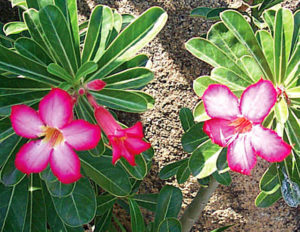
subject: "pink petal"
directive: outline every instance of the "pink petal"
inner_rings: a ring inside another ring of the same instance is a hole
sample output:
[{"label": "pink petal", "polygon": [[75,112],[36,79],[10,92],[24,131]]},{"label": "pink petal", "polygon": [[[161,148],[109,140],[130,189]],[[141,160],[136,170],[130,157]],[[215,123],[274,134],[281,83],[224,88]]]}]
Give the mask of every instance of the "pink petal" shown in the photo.
[{"label": "pink petal", "polygon": [[124,141],[125,145],[125,146],[129,151],[132,154],[139,154],[147,150],[151,147],[151,144],[144,141],[140,138],[136,138],[130,137]]},{"label": "pink petal", "polygon": [[129,128],[123,129],[125,132],[127,134],[131,136],[137,137],[139,138],[143,138],[144,136],[143,131],[143,127],[141,122],[137,122],[135,125]]},{"label": "pink petal", "polygon": [[108,110],[101,106],[98,106],[95,111],[95,117],[102,130],[104,131],[106,135],[114,135],[116,130],[118,129],[122,129],[121,127],[114,118]]},{"label": "pink petal", "polygon": [[228,166],[229,166],[231,170],[241,173],[241,174],[250,175],[252,170],[256,163],[256,156],[254,150],[251,145],[249,135],[238,135],[240,136],[229,145],[227,154]]},{"label": "pink petal", "polygon": [[202,97],[205,109],[207,114],[212,118],[233,119],[237,117],[240,113],[239,109],[239,105],[238,98],[232,93],[228,87],[223,85],[217,84],[211,84],[205,91]]},{"label": "pink petal", "polygon": [[49,144],[41,140],[36,140],[38,141],[32,141],[22,146],[16,156],[15,163],[16,168],[22,172],[27,174],[34,173],[38,173],[42,171],[47,167],[49,159],[51,154],[52,148]]},{"label": "pink petal", "polygon": [[134,166],[136,165],[135,160],[135,154],[130,152],[125,145],[124,142],[121,141],[117,139],[113,139],[117,137],[113,136],[109,136],[109,139],[113,149],[113,156],[112,163],[115,164],[117,160],[118,160],[122,157],[123,157],[128,161],[130,165]]},{"label": "pink petal", "polygon": [[55,147],[53,150],[50,160],[50,166],[54,175],[58,178],[58,180],[65,184],[69,184],[74,182],[81,178],[80,169],[80,161],[77,155],[67,143],[63,143],[60,145]]},{"label": "pink petal", "polygon": [[266,128],[262,128],[261,126],[257,125],[258,126],[254,126],[251,132],[251,143],[253,147],[257,154],[258,155],[269,162],[280,162],[284,160],[291,152],[291,146],[284,142],[281,137],[277,135],[277,133],[271,130]]},{"label": "pink petal", "polygon": [[228,142],[232,137],[235,133],[235,129],[234,127],[229,125],[231,122],[231,121],[223,119],[212,119],[204,122],[203,131],[211,138],[212,142],[219,145],[219,146],[226,147],[228,144]]},{"label": "pink petal", "polygon": [[276,98],[277,94],[275,89],[273,85],[270,81],[262,79],[255,84],[249,86],[243,93],[241,97],[241,104],[240,104],[242,115],[250,120],[255,123],[261,123],[268,114],[276,102]]},{"label": "pink petal", "polygon": [[42,119],[45,123],[48,126],[57,128],[61,128],[67,124],[72,119],[73,115],[73,100],[71,96],[65,91],[58,88],[53,88],[41,101],[39,105],[39,112]]},{"label": "pink petal", "polygon": [[38,136],[42,134],[44,125],[37,112],[31,108],[25,105],[16,105],[12,107],[11,114],[10,118],[12,123],[12,126],[16,133],[17,134],[23,137],[30,138],[37,138]]},{"label": "pink petal", "polygon": [[103,81],[99,79],[95,80],[94,80],[88,83],[87,86],[87,87],[89,90],[98,91],[102,90],[106,85],[107,84]]},{"label": "pink petal", "polygon": [[101,137],[101,131],[98,125],[94,125],[90,123],[83,120],[75,120],[63,128],[61,130],[62,133],[66,142],[72,147],[76,150],[87,150],[92,149],[96,147]]}]

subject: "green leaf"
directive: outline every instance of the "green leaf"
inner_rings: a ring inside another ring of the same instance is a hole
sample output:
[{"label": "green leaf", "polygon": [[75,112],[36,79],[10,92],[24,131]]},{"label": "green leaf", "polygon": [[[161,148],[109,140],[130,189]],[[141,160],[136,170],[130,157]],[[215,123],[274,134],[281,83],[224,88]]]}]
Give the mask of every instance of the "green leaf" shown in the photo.
[{"label": "green leaf", "polygon": [[15,145],[19,142],[20,138],[20,137],[16,135],[12,132],[13,134],[9,136],[9,137],[5,139],[1,142],[0,143],[0,169],[2,166],[9,157],[12,149],[14,149]]},{"label": "green leaf", "polygon": [[56,57],[65,69],[74,77],[78,67],[73,41],[72,40],[71,33],[63,14],[62,13],[59,8],[53,5],[49,5],[39,10],[39,17],[42,28],[49,43],[52,51],[56,54]]},{"label": "green leaf", "polygon": [[18,6],[23,7],[27,7],[27,4],[25,0],[10,0],[12,7]]},{"label": "green leaf", "polygon": [[22,32],[27,30],[27,27],[25,23],[23,22],[10,22],[6,24],[5,23],[3,30],[6,35],[6,36],[14,34],[18,34]]},{"label": "green leaf", "polygon": [[99,70],[95,74],[90,77],[90,79],[102,78],[126,61],[135,56],[135,54],[156,36],[163,27],[166,22],[167,18],[166,12],[162,9],[158,7],[153,7],[145,12],[121,32],[121,34],[112,42],[98,62]]},{"label": "green leaf", "polygon": [[148,170],[146,161],[142,154],[139,155],[135,157],[136,166],[131,166],[125,159],[121,159],[120,162],[120,163],[129,175],[138,180],[143,180],[146,175],[147,175]]},{"label": "green leaf", "polygon": [[177,172],[176,177],[178,184],[183,184],[189,177],[191,173],[190,168],[189,170],[188,160],[185,160],[178,169]]},{"label": "green leaf", "polygon": [[96,198],[97,202],[97,208],[96,215],[100,215],[100,216],[104,214],[109,210],[112,209],[112,208],[115,203],[117,199],[117,197],[109,194],[104,194],[106,195],[101,195]]},{"label": "green leaf", "polygon": [[100,157],[95,158],[85,154],[82,155],[80,155],[82,167],[89,178],[90,178],[95,182],[102,188],[111,194],[115,196],[119,196],[121,197],[126,196],[130,193],[131,189],[131,185],[129,181],[128,177],[125,171],[121,167],[112,165],[112,158],[108,156],[103,155]]},{"label": "green leaf", "polygon": [[[14,135],[14,131],[12,127],[11,126],[11,122],[9,116],[1,118],[0,119],[0,137],[1,147],[3,147],[7,138],[8,140],[10,136]],[[7,154],[10,150],[6,150]],[[13,141],[15,140],[11,140],[9,141]],[[0,160],[2,158],[1,156]]]},{"label": "green leaf", "polygon": [[28,195],[28,180],[26,177],[21,183],[12,187],[6,187],[0,183],[0,209],[1,207],[0,216],[0,231],[22,231],[25,223],[25,219],[27,207]]},{"label": "green leaf", "polygon": [[66,224],[70,226],[74,227],[89,223],[93,219],[95,215],[96,209],[96,199],[92,188],[87,178],[81,178],[78,182],[77,180],[74,190],[71,194],[66,197],[52,197],[53,202],[56,210],[58,214],[64,222]]},{"label": "green leaf", "polygon": [[0,69],[13,73],[18,75],[25,76],[36,81],[48,84],[56,85],[60,83],[61,82],[47,72],[47,68],[27,58],[9,50],[1,45],[0,46]]},{"label": "green leaf", "polygon": [[135,200],[131,199],[128,199],[130,210],[131,226],[132,232],[141,232],[145,230],[145,227],[144,220],[138,205]]},{"label": "green leaf", "polygon": [[199,77],[195,80],[193,82],[193,89],[196,94],[201,98],[204,93],[204,92],[210,84],[214,84],[217,83],[213,80],[212,80],[210,76],[201,76]]},{"label": "green leaf", "polygon": [[73,79],[73,77],[63,68],[57,64],[56,63],[52,63],[50,64],[49,64],[47,68],[48,72],[62,79],[63,79],[68,82],[72,83]]},{"label": "green leaf", "polygon": [[299,86],[289,89],[286,90],[287,94],[289,98],[300,98],[300,86]]},{"label": "green leaf", "polygon": [[97,62],[103,54],[105,50],[105,45],[110,32],[113,27],[113,13],[110,8],[106,6],[98,5],[94,9],[91,15],[88,28],[87,34],[85,38],[83,51],[82,54],[82,62],[84,63],[95,58],[94,62]]},{"label": "green leaf", "polygon": [[207,135],[203,132],[203,123],[198,123],[193,126],[185,133],[183,135],[181,140],[183,147],[183,149],[187,152],[191,153],[192,152],[202,143],[208,139]]},{"label": "green leaf", "polygon": [[290,86],[294,84],[299,78],[300,68],[299,69],[300,63],[299,59],[300,53],[300,40],[299,40],[295,47],[295,49],[289,61],[286,72],[286,77],[284,81],[285,86]]},{"label": "green leaf", "polygon": [[189,166],[192,173],[196,178],[201,179],[206,177],[212,174],[217,170],[217,166],[216,165],[217,159],[222,149],[218,145],[214,144],[209,140],[208,141],[200,145],[192,154],[192,155],[189,160]]},{"label": "green leaf", "polygon": [[163,180],[169,179],[170,178],[176,174],[178,170],[182,163],[183,163],[187,160],[185,159],[181,159],[183,160],[176,161],[167,165],[163,167],[159,173],[159,178]]},{"label": "green leaf", "polygon": [[234,225],[229,225],[227,226],[226,226],[216,229],[210,232],[220,232],[224,231],[233,226]]},{"label": "green leaf", "polygon": [[177,218],[167,218],[163,220],[160,224],[158,230],[158,232],[181,232],[181,224]]},{"label": "green leaf", "polygon": [[180,117],[181,124],[185,132],[188,130],[195,124],[193,115],[192,111],[188,108],[182,108],[179,113],[179,117]]},{"label": "green leaf", "polygon": [[147,109],[147,101],[141,96],[133,92],[126,91],[122,90],[106,89],[104,89],[99,92],[91,92],[91,94],[95,97],[97,101],[100,105],[104,105],[110,108],[127,112],[132,112],[136,113],[145,112]]},{"label": "green leaf", "polygon": [[210,119],[210,118],[206,113],[206,112],[203,101],[200,101],[196,106],[194,109],[193,114],[194,116],[194,120],[197,122],[203,122]]},{"label": "green leaf", "polygon": [[102,79],[107,84],[106,86],[107,88],[118,89],[136,89],[144,86],[153,79],[154,75],[152,71],[148,69],[144,68],[131,68],[133,69],[128,69],[122,72],[114,74],[110,76],[108,76]]},{"label": "green leaf", "polygon": [[269,30],[270,30],[272,35],[274,36],[274,29],[275,19],[276,11],[273,9],[268,9],[270,10],[266,10],[263,14],[264,21],[268,24]]},{"label": "green leaf", "polygon": [[182,195],[181,190],[175,187],[166,185],[161,190],[159,194],[157,207],[155,216],[154,227],[154,231],[158,231],[159,226],[161,222],[165,220],[167,218],[174,217],[176,218],[181,208],[182,200]]},{"label": "green leaf", "polygon": [[248,50],[248,51],[253,57],[259,66],[264,75],[265,78],[272,80],[274,80],[272,73],[272,72],[264,55],[256,39],[252,29],[244,17],[239,13],[235,11],[229,10],[221,13],[221,18],[225,25]]},{"label": "green leaf", "polygon": [[284,179],[282,182],[281,186],[281,190],[282,196],[286,203],[291,207],[297,207],[300,203],[300,189],[299,185],[295,182],[291,181],[286,175]]},{"label": "green leaf", "polygon": [[87,75],[96,71],[98,67],[96,63],[91,61],[84,63],[78,70],[76,73],[76,75],[75,79],[78,80],[83,77],[87,76]]},{"label": "green leaf", "polygon": [[154,98],[150,95],[141,91],[130,91],[132,92],[139,95],[144,98],[147,102],[147,107],[148,111],[149,109],[153,109],[154,107],[155,102]]},{"label": "green leaf", "polygon": [[266,58],[273,75],[274,75],[275,70],[274,63],[274,41],[271,35],[268,31],[262,30],[260,30],[256,32],[256,37],[259,42],[259,43]]},{"label": "green leaf", "polygon": [[[15,185],[17,184],[24,178],[25,174],[16,169],[15,165],[15,161],[16,155],[19,151],[22,146],[27,142],[27,139],[19,137],[14,146],[10,148],[12,149],[6,152],[9,152],[6,154],[7,158],[6,162],[4,163],[0,173],[0,178],[1,182],[5,184],[7,186]],[[3,142],[8,142],[11,140],[6,140]]]},{"label": "green leaf", "polygon": [[133,198],[139,206],[140,206],[153,212],[155,212],[157,204],[158,198],[158,194],[140,194],[138,195],[134,195]]},{"label": "green leaf", "polygon": [[276,101],[274,112],[275,110],[275,114],[277,121],[283,124],[287,121],[289,114],[288,107],[284,97],[280,97],[282,98],[277,102]]},{"label": "green leaf", "polygon": [[124,14],[120,15],[122,16],[122,25],[121,30],[122,30],[130,24],[135,20],[135,17],[133,15],[129,14]]},{"label": "green leaf", "polygon": [[190,16],[191,14],[191,16],[202,17],[206,18],[207,13],[213,9],[214,8],[204,7],[197,7],[199,8],[194,8],[191,12]]},{"label": "green leaf", "polygon": [[105,213],[105,214],[101,216],[99,220],[97,220],[97,223],[95,227],[95,232],[106,232],[108,228],[111,224],[112,214],[113,216],[113,210],[110,210]]},{"label": "green leaf", "polygon": [[76,184],[75,183],[69,184],[64,184],[57,180],[56,181],[46,182],[47,187],[50,194],[55,197],[64,197],[70,195],[74,189]]},{"label": "green leaf", "polygon": [[274,163],[275,164],[271,164],[271,165],[266,171],[263,175],[260,181],[260,189],[266,193],[270,194],[273,193],[278,190],[278,189],[281,186],[279,174],[283,175],[281,174],[283,173],[276,169],[278,164]]},{"label": "green leaf", "polygon": [[294,24],[293,15],[291,11],[287,9],[281,8],[276,12],[275,22],[274,43],[275,73],[277,83],[281,84],[284,79],[287,65],[290,54],[293,34]]},{"label": "green leaf", "polygon": [[276,192],[268,194],[269,193],[262,192],[258,195],[255,201],[255,205],[260,208],[266,208],[272,205],[282,197],[280,187]]},{"label": "green leaf", "polygon": [[300,123],[299,119],[295,113],[291,110],[289,112],[289,118],[287,122],[285,127],[286,133],[288,137],[290,145],[291,144],[293,144],[293,148],[298,154],[300,151],[300,133],[299,135],[300,127]]},{"label": "green leaf", "polygon": [[22,55],[37,62],[46,66],[52,62],[51,59],[41,46],[38,43],[31,39],[23,37],[17,39],[14,45],[15,45],[15,49]]},{"label": "green leaf", "polygon": [[231,184],[232,180],[229,172],[221,173],[220,173],[217,171],[215,171],[212,175],[219,183],[223,185],[228,186]]}]

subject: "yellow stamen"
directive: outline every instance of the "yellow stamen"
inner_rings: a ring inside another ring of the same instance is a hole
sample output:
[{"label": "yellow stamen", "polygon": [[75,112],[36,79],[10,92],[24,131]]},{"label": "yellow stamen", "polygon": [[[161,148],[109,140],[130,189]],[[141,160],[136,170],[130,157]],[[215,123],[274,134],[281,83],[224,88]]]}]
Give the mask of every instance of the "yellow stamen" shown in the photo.
[{"label": "yellow stamen", "polygon": [[252,124],[248,119],[241,117],[242,118],[238,118],[234,120],[228,125],[233,126],[235,127],[235,132],[238,133],[244,133],[249,132],[252,128]]},{"label": "yellow stamen", "polygon": [[64,141],[64,138],[62,134],[58,129],[49,127],[46,127],[45,132],[45,136],[44,140],[48,143],[53,147],[54,147],[60,144]]}]

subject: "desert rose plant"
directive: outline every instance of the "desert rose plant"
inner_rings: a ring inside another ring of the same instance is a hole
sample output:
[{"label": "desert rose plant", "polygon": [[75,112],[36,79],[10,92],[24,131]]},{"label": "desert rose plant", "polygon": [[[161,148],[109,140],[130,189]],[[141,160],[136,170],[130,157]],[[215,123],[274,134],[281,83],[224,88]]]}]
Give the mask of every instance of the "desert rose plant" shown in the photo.
[{"label": "desert rose plant", "polygon": [[77,7],[76,0],[46,1],[34,0],[18,1],[12,0],[12,6],[19,6],[20,21],[1,25],[0,42],[0,231],[84,231],[83,224],[94,225],[94,231],[114,231],[118,228],[125,230],[112,210],[116,204],[128,211],[131,216],[132,231],[144,231],[145,226],[140,207],[152,210],[156,208],[158,195],[137,194],[141,182],[151,168],[153,150],[150,144],[144,138],[143,127],[140,121],[128,128],[119,122],[111,109],[128,112],[141,113],[154,106],[154,98],[139,90],[153,79],[153,73],[145,67],[148,61],[148,56],[136,53],[155,37],[163,27],[167,19],[167,15],[164,10],[158,7],[151,8],[138,17],[127,14],[120,14],[115,10],[103,5],[99,5],[95,7],[88,21],[78,24]]}]

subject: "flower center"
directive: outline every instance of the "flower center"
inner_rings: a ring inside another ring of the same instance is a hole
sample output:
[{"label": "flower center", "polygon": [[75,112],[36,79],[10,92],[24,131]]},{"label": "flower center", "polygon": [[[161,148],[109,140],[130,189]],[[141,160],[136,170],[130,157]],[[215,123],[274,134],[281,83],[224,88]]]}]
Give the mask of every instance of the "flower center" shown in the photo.
[{"label": "flower center", "polygon": [[235,129],[235,133],[244,133],[249,132],[252,128],[252,123],[247,119],[243,117],[239,118],[238,118],[234,120],[230,123],[230,126],[233,126]]},{"label": "flower center", "polygon": [[62,134],[58,129],[49,127],[46,127],[45,132],[45,136],[44,140],[48,143],[53,147],[54,147],[60,144],[64,141],[64,138]]}]

